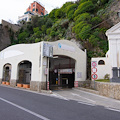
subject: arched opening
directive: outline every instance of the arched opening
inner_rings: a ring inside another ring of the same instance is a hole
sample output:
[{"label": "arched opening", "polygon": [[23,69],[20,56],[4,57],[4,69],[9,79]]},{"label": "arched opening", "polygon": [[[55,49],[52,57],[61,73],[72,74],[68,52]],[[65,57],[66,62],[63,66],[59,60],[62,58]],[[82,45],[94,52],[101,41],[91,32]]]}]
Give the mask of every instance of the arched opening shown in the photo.
[{"label": "arched opening", "polygon": [[98,65],[105,65],[105,62],[103,60],[99,60]]},{"label": "arched opening", "polygon": [[23,61],[19,63],[18,66],[18,79],[17,83],[26,84],[30,84],[31,78],[31,71],[32,63],[28,61]]},{"label": "arched opening", "polygon": [[50,88],[51,90],[61,88],[70,88],[74,87],[75,73],[75,60],[69,57],[65,56],[60,56],[60,55],[58,56],[54,56],[54,57],[49,59],[49,80]]},{"label": "arched opening", "polygon": [[5,64],[3,68],[3,81],[8,82],[10,82],[11,76],[11,67],[12,69],[11,64]]}]

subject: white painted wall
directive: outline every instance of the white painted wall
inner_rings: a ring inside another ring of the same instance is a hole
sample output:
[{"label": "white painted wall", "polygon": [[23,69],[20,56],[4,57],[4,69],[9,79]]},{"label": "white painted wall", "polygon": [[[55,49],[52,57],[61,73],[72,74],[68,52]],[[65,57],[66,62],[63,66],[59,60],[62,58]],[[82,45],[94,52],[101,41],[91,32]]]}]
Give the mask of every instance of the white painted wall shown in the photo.
[{"label": "white painted wall", "polygon": [[[102,57],[100,58],[93,58],[92,57],[91,62],[94,61],[98,62],[97,63],[97,67],[96,65],[97,71],[95,74],[99,75],[98,76],[97,80],[98,79],[104,79],[104,77],[106,74],[110,74],[111,77],[112,72],[111,74],[111,70],[110,59],[106,57]],[[98,63],[101,59],[102,60],[105,62],[105,65],[98,65]],[[91,64],[91,75],[94,74],[92,71],[93,66]],[[92,78],[92,80],[93,80],[93,79]]]},{"label": "white painted wall", "polygon": [[[46,81],[45,68],[48,67],[44,63],[46,62],[47,64],[47,58],[42,56],[42,49],[41,49],[43,42],[39,43],[31,44],[20,44],[9,47],[4,50],[0,52],[0,80],[3,76],[3,66],[8,63],[9,63],[12,65],[11,78],[13,80],[17,80],[18,72],[18,64],[22,61],[27,60],[31,62],[32,63],[31,80],[32,81],[40,81],[44,82]],[[75,81],[82,81],[86,80],[86,52],[83,51],[76,45],[74,43],[67,40],[58,40],[60,41],[52,42],[45,42],[53,45],[53,55],[64,55],[72,58],[76,60],[75,67]],[[79,78],[77,77],[77,73],[81,73],[82,76]],[[61,44],[62,46],[63,47],[59,48],[58,44]]]},{"label": "white painted wall", "polygon": [[[32,70],[31,79],[32,81],[36,81],[40,80],[39,71],[39,65],[40,49],[40,43],[35,43],[37,44],[21,44],[12,46],[7,48],[1,52],[0,53],[0,78],[2,78],[3,71],[3,67],[6,63],[10,63],[12,66],[11,79],[15,80],[19,79],[17,78],[18,70],[18,64],[22,61],[27,60],[31,62],[32,64]],[[16,52],[21,53],[23,54],[18,54],[13,56],[11,52],[11,55],[7,54],[9,55],[5,54],[10,52],[12,51],[18,51]],[[5,56],[5,57],[2,56],[6,55]]]}]

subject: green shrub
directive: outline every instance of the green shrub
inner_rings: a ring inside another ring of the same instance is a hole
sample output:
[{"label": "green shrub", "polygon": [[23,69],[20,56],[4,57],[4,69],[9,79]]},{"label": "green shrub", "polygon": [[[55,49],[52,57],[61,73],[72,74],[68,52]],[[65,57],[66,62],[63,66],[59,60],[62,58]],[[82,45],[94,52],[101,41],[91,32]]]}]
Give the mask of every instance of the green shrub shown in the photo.
[{"label": "green shrub", "polygon": [[91,20],[92,24],[95,25],[99,24],[102,20],[100,19],[102,18],[97,17],[93,17]]},{"label": "green shrub", "polygon": [[94,10],[94,5],[91,1],[87,1],[83,3],[82,3],[77,7],[79,8],[75,11],[74,15],[75,17],[79,15],[80,14],[87,12],[90,12]]},{"label": "green shrub", "polygon": [[67,8],[67,14],[72,10],[76,10],[78,6],[77,4],[71,4],[73,5],[69,5]]},{"label": "green shrub", "polygon": [[89,30],[91,30],[91,26],[92,25],[88,24],[87,25],[83,27],[81,31],[79,33],[79,38],[83,40],[88,39],[90,36],[91,31]]},{"label": "green shrub", "polygon": [[87,21],[89,23],[91,19],[91,17],[89,13],[82,13],[84,14],[80,14],[78,18],[77,18],[75,22],[76,24],[82,21]]},{"label": "green shrub", "polygon": [[110,74],[106,74],[104,77],[104,79],[108,79],[109,81],[110,77]]},{"label": "green shrub", "polygon": [[90,42],[92,46],[97,46],[99,40],[96,36],[92,35],[91,34],[89,38],[89,42]]},{"label": "green shrub", "polygon": [[74,15],[74,10],[72,10],[68,12],[67,17],[69,20],[72,20]]}]

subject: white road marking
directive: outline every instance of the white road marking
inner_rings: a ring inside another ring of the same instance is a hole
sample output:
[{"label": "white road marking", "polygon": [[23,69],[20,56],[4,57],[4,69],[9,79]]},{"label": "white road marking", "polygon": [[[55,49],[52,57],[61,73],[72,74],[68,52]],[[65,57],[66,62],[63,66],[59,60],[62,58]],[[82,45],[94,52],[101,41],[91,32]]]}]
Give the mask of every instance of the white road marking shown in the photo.
[{"label": "white road marking", "polygon": [[56,93],[55,93],[50,96],[53,96],[57,98],[69,101],[70,100]]},{"label": "white road marking", "polygon": [[92,106],[97,106],[95,104],[87,103],[88,102],[79,101],[78,103],[87,105]]},{"label": "white road marking", "polygon": [[79,95],[74,93],[71,93],[72,95],[80,97],[87,100],[92,102],[95,103],[96,101],[90,99]]},{"label": "white road marking", "polygon": [[106,109],[117,112],[120,112],[120,110],[108,107],[105,107]]},{"label": "white road marking", "polygon": [[5,99],[1,98],[0,99],[1,100],[5,102],[18,108],[31,114],[43,120],[51,120],[41,115],[27,109],[23,107],[9,101]]}]

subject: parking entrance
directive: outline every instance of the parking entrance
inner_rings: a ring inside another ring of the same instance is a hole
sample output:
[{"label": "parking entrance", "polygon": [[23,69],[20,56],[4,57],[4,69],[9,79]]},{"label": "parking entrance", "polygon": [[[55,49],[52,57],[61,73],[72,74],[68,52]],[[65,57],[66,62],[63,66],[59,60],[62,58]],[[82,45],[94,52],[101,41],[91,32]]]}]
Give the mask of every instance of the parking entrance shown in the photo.
[{"label": "parking entrance", "polygon": [[50,88],[51,90],[65,88],[70,88],[74,87],[75,73],[75,60],[71,58],[64,56],[55,56],[52,58],[50,58],[49,69],[49,80]]}]

